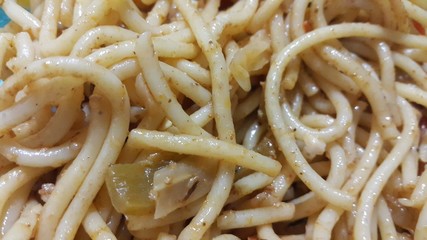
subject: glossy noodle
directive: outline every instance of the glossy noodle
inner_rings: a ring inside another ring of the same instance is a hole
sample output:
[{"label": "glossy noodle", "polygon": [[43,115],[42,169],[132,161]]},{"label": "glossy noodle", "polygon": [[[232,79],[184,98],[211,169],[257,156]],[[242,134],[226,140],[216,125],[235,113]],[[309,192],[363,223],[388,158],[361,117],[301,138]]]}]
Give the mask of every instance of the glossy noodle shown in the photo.
[{"label": "glossy noodle", "polygon": [[427,239],[427,60],[427,4],[420,0],[294,0],[248,0],[232,1],[210,0],[3,0],[0,6],[11,20],[0,32],[0,212],[0,239],[120,239],[196,240],[201,239],[229,240],[354,239]]}]

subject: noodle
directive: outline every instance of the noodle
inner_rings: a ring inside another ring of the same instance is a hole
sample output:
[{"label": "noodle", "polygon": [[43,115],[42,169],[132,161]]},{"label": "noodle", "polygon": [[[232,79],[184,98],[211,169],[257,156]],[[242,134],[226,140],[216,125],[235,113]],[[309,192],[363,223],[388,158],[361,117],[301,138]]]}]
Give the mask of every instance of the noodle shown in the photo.
[{"label": "noodle", "polygon": [[187,240],[210,239],[220,240],[341,239],[424,239],[427,233],[427,114],[427,4],[421,0],[351,1],[329,0],[248,0],[231,1],[211,0],[31,0],[25,1],[3,0],[0,5],[10,20],[0,31],[0,228],[0,239],[132,239]]}]

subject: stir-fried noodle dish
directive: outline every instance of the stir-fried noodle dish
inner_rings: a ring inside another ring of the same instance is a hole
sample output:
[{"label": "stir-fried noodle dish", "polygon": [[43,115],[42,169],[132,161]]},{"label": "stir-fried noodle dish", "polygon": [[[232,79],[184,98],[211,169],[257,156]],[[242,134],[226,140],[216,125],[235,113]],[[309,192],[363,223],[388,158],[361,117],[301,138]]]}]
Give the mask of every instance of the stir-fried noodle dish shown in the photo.
[{"label": "stir-fried noodle dish", "polygon": [[251,240],[332,239],[427,239],[427,0],[244,0],[232,1],[210,0],[2,0],[0,5],[10,20],[0,31],[0,239],[36,240],[67,239]]}]

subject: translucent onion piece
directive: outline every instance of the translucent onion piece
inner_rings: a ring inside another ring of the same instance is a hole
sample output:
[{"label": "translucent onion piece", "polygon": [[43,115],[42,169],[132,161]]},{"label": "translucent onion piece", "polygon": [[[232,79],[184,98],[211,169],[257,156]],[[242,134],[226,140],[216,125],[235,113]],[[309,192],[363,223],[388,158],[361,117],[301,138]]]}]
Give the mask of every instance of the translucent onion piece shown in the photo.
[{"label": "translucent onion piece", "polygon": [[154,217],[157,219],[165,216],[171,212],[192,202],[207,194],[212,183],[213,176],[208,174],[199,168],[183,161],[178,163],[172,162],[167,166],[155,172],[153,182],[153,189],[152,193],[156,203],[156,207]]}]

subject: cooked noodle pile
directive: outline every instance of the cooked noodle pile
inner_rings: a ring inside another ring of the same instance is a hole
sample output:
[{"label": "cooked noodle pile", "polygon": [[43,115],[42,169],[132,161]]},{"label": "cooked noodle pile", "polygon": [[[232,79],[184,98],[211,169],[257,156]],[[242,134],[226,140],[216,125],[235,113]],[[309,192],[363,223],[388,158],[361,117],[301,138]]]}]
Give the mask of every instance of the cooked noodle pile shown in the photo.
[{"label": "cooked noodle pile", "polygon": [[242,0],[238,1],[196,0],[31,0],[27,3],[5,0],[0,5],[12,21],[0,32],[0,187],[0,239],[138,239],[185,240],[208,239],[223,240],[246,239],[254,240],[303,239],[425,239],[427,235],[427,97],[427,2],[422,0]]}]

